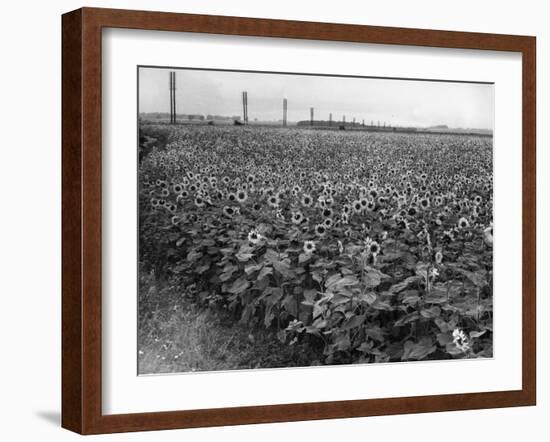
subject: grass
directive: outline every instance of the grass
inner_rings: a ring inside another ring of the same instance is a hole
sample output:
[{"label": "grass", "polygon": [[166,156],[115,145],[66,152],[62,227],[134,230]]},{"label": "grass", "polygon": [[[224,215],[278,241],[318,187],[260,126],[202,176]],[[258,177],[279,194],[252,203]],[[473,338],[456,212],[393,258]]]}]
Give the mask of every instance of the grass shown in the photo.
[{"label": "grass", "polygon": [[186,289],[166,282],[158,283],[150,276],[142,279],[140,294],[140,316],[138,341],[139,357],[139,374],[147,374],[244,369],[308,366],[322,357],[315,349],[305,344],[290,345],[281,343],[277,338],[274,331],[258,327],[253,329],[240,323],[228,312],[222,309],[205,308],[191,302],[186,295]]}]

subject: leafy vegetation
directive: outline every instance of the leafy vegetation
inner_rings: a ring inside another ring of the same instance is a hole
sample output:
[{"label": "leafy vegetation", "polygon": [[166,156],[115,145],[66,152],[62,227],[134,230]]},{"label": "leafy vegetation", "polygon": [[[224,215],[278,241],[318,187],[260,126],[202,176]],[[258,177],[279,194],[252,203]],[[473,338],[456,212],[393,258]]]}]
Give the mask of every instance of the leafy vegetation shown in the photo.
[{"label": "leafy vegetation", "polygon": [[284,346],[319,349],[320,360],[312,357],[309,364],[365,363],[492,356],[492,139],[485,137],[354,132],[269,128],[171,126],[168,145],[161,150],[154,148],[140,165],[140,264],[144,273],[152,272],[158,280],[174,280],[191,289],[188,302],[230,315],[249,329],[261,326]]}]

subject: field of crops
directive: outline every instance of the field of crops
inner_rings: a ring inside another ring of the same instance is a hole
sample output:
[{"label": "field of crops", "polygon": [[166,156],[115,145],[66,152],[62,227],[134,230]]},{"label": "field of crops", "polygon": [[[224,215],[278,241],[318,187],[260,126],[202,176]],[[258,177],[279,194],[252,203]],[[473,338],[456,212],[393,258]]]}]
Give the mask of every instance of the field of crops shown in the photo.
[{"label": "field of crops", "polygon": [[222,312],[249,329],[272,333],[282,346],[317,349],[319,355],[311,364],[365,363],[462,358],[492,357],[493,315],[492,271],[492,138],[450,135],[431,135],[250,127],[211,127],[190,125],[169,127],[168,144],[143,156],[139,172],[140,272],[159,281],[177,281],[178,287],[185,287],[184,301],[211,312]]}]

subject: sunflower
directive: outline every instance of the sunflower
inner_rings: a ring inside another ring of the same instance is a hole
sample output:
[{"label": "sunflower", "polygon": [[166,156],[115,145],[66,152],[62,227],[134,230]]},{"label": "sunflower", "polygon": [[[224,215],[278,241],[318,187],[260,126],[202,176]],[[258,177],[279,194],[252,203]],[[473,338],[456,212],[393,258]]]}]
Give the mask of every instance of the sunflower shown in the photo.
[{"label": "sunflower", "polygon": [[381,249],[379,244],[375,241],[371,241],[368,247],[369,252],[373,255],[376,255],[381,252],[380,251]]},{"label": "sunflower", "polygon": [[253,244],[256,245],[261,241],[262,237],[255,229],[252,229],[248,234],[248,241]]},{"label": "sunflower", "polygon": [[293,213],[292,218],[292,222],[297,225],[301,223],[303,223],[302,222],[304,218],[303,214],[299,211],[297,211]]},{"label": "sunflower", "polygon": [[470,348],[470,344],[468,339],[464,332],[458,328],[454,330],[452,334],[453,338],[453,342],[458,349],[463,352],[467,352]]},{"label": "sunflower", "polygon": [[461,217],[458,222],[458,227],[462,229],[464,228],[468,228],[470,225],[469,221],[464,217]]},{"label": "sunflower", "polygon": [[303,195],[303,196],[301,201],[303,206],[308,207],[309,207],[312,205],[313,201],[313,198],[309,195],[307,194]]},{"label": "sunflower", "polygon": [[331,218],[325,218],[323,222],[324,226],[328,229],[332,227],[334,223],[333,219]]},{"label": "sunflower", "polygon": [[362,212],[363,208],[361,201],[357,200],[355,201],[354,201],[352,205],[353,209],[353,210],[356,214],[360,214]]},{"label": "sunflower", "polygon": [[275,196],[273,195],[268,198],[268,205],[273,208],[277,208],[279,205],[279,199]]},{"label": "sunflower", "polygon": [[224,215],[231,218],[235,213],[235,212],[234,208],[229,206],[225,206],[223,209],[223,211]]},{"label": "sunflower", "polygon": [[316,235],[320,237],[324,237],[326,235],[327,231],[327,229],[324,224],[317,224],[315,227],[315,231]]},{"label": "sunflower", "polygon": [[243,203],[248,199],[248,195],[246,191],[245,190],[241,190],[237,192],[236,197],[237,201],[241,202],[239,203]]},{"label": "sunflower", "polygon": [[205,201],[201,196],[197,196],[194,201],[195,205],[200,208],[204,207],[205,205]]},{"label": "sunflower", "polygon": [[423,209],[428,209],[430,206],[430,200],[427,198],[422,198],[420,201],[420,207]]},{"label": "sunflower", "polygon": [[305,253],[309,255],[316,251],[316,246],[314,241],[305,241],[303,247],[304,254]]}]

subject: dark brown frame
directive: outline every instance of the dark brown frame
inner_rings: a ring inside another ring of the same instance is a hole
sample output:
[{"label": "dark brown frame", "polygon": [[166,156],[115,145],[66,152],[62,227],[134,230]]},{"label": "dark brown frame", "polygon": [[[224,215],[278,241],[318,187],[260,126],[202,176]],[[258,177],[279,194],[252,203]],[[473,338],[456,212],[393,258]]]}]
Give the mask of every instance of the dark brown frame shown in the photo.
[{"label": "dark brown frame", "polygon": [[[83,8],[63,15],[62,20],[62,240],[62,426],[78,433],[88,434],[307,420],[535,405],[536,401],[536,166],[536,67],[536,41],[534,37],[305,22],[154,12]],[[522,56],[523,88],[523,318],[522,390],[507,391],[327,402],[111,415],[102,415],[101,408],[101,90],[101,32],[104,27],[304,39],[520,52]]]}]

